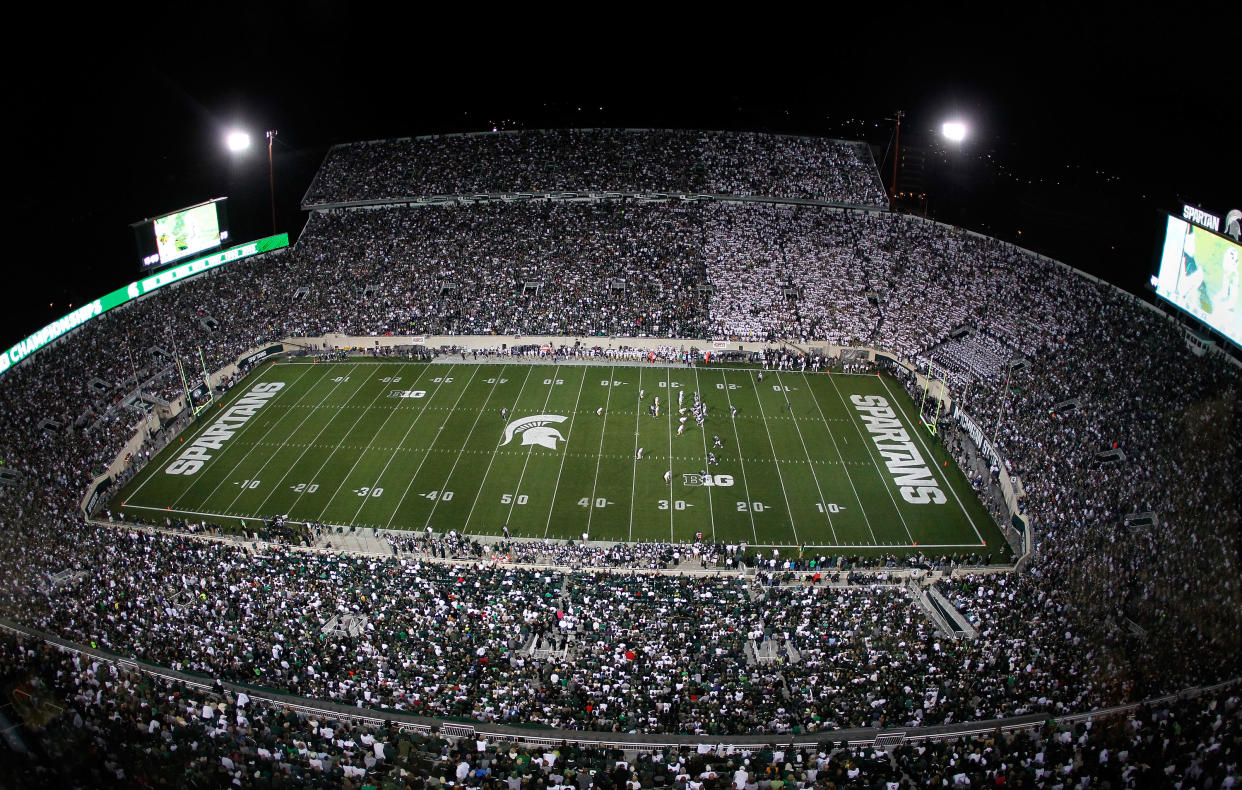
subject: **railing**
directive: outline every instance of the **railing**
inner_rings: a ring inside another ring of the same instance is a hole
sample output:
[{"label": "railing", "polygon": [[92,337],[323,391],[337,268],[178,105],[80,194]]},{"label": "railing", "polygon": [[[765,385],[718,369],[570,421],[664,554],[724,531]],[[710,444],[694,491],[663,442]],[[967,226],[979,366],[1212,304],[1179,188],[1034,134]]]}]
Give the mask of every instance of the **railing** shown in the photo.
[{"label": "railing", "polygon": [[[1041,727],[1050,721],[1062,726],[1092,719],[1127,714],[1145,705],[1152,706],[1202,696],[1242,683],[1242,677],[1128,704],[1054,716],[1042,713],[931,727],[909,728],[860,728],[818,731],[796,735],[784,732],[729,736],[617,733],[550,729],[538,730],[502,725],[469,723],[418,716],[390,709],[380,710],[313,700],[226,681],[220,685],[232,693],[244,693],[253,700],[316,717],[381,726],[388,723],[425,734],[434,730],[446,737],[493,741],[515,741],[528,745],[553,746],[566,743],[589,747],[610,747],[632,752],[648,752],[702,744],[721,745],[741,751],[756,751],[777,743],[794,748],[817,748],[824,741],[846,742],[851,746],[873,746],[881,749],[903,741],[940,741],[1004,731],[1011,732]],[[210,692],[215,684],[192,675],[133,658],[127,659],[104,650],[88,647],[0,618],[0,629],[19,636],[38,640],[65,651],[88,656],[125,669]]]}]

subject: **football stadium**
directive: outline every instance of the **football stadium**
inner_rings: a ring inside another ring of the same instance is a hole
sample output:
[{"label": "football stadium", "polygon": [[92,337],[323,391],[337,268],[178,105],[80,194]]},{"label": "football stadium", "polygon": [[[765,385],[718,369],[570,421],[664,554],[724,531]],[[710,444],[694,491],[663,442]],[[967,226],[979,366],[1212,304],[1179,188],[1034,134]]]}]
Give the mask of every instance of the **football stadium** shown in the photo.
[{"label": "football stadium", "polygon": [[1237,241],[1196,214],[1172,217],[1161,278],[1173,311],[1022,246],[894,209],[874,152],[860,141],[742,131],[554,128],[352,141],[331,146],[302,192],[302,232],[233,240],[222,200],[135,223],[142,275],[12,346],[0,360],[5,437],[0,447],[2,747],[14,786],[181,786],[771,790],[789,787],[1231,787],[1239,765],[1238,348],[1191,331],[1183,312],[1234,317]]}]

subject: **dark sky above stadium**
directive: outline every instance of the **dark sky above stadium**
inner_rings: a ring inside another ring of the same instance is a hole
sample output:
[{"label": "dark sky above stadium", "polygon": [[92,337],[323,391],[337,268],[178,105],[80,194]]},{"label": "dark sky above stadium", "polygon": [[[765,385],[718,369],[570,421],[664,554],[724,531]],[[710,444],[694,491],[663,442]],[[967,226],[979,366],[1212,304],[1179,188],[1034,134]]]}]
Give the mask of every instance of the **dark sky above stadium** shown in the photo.
[{"label": "dark sky above stadium", "polygon": [[[1190,202],[1218,214],[1242,205],[1239,158],[1236,21],[1211,12],[1145,17],[1135,11],[1035,4],[997,16],[994,6],[941,12],[918,6],[751,9],[710,5],[677,11],[626,6],[565,12],[545,8],[498,11],[484,7],[396,12],[356,4],[313,2],[294,4],[160,6],[161,13],[128,12],[96,19],[32,20],[21,28],[42,41],[40,52],[8,52],[12,112],[15,263],[41,276],[39,288],[0,318],[0,348],[138,275],[130,222],[218,196],[229,196],[234,240],[265,236],[269,228],[265,151],[239,159],[222,148],[224,129],[245,126],[261,143],[264,129],[279,130],[275,156],[278,227],[296,235],[304,220],[298,201],[331,143],[441,132],[561,126],[648,126],[753,130],[862,139],[871,143],[888,184],[894,111],[905,111],[901,143],[928,151],[926,214],[1010,240],[1139,291],[1151,267],[1159,212]],[[967,120],[973,135],[959,148],[944,147],[934,130],[951,115]],[[35,32],[55,21],[57,37]]]}]

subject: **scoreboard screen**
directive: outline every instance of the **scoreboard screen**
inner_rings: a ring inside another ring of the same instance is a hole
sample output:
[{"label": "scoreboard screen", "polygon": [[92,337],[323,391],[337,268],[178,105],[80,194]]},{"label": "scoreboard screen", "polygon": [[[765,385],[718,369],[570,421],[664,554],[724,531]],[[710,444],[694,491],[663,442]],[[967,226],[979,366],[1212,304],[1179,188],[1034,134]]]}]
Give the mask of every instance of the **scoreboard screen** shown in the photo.
[{"label": "scoreboard screen", "polygon": [[152,219],[144,220],[133,225],[142,270],[165,266],[202,253],[219,249],[228,238],[228,226],[225,198],[220,198]]},{"label": "scoreboard screen", "polygon": [[1239,264],[1242,253],[1242,246],[1231,240],[1178,217],[1169,215],[1167,221],[1157,273],[1152,279],[1157,295],[1189,314],[1199,319],[1237,345],[1242,346],[1242,306]]}]

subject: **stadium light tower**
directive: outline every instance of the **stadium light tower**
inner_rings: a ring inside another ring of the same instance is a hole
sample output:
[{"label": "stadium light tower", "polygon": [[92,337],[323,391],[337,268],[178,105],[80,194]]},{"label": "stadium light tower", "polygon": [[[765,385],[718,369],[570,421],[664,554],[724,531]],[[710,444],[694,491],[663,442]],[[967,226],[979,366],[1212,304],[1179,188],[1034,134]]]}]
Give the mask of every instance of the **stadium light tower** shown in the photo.
[{"label": "stadium light tower", "polygon": [[[272,235],[276,235],[276,218],[274,198],[274,184],[273,143],[278,133],[277,130],[267,130],[265,134],[267,141],[269,172],[269,201],[272,231]],[[250,145],[250,135],[243,131],[232,131],[226,135],[225,143],[229,150],[235,153],[239,153],[248,149]]]},{"label": "stadium light tower", "polygon": [[248,134],[242,131],[232,131],[226,137],[226,145],[229,150],[236,153],[244,150],[248,148],[250,144],[250,138]]},{"label": "stadium light tower", "polygon": [[272,235],[276,235],[276,217],[274,201],[274,172],[272,148],[274,140],[278,133],[277,130],[269,130],[265,132],[268,143],[269,177],[269,199],[271,215]]},{"label": "stadium light tower", "polygon": [[965,123],[957,120],[947,121],[942,125],[942,134],[949,140],[953,142],[960,142],[964,140],[968,131]]},{"label": "stadium light tower", "polygon": [[904,111],[898,110],[895,117],[894,144],[893,173],[890,183],[890,210],[896,210],[897,188],[898,165],[900,154],[900,131],[901,121],[904,115]]}]

